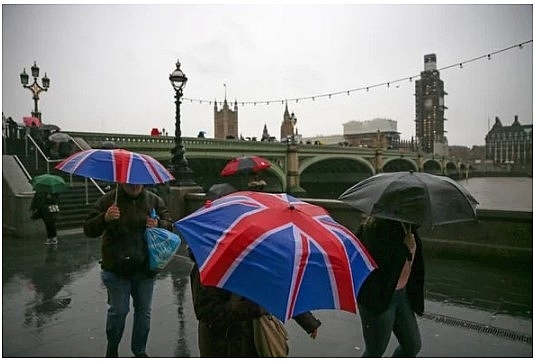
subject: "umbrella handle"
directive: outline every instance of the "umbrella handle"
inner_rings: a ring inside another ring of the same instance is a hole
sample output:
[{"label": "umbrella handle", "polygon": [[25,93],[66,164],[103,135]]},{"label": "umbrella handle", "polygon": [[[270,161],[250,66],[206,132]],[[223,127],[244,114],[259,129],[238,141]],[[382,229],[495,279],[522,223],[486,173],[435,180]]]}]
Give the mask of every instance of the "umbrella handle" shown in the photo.
[{"label": "umbrella handle", "polygon": [[118,183],[116,183],[116,190],[114,204],[117,205],[118,193]]},{"label": "umbrella handle", "polygon": [[401,222],[401,224],[403,228],[406,235],[410,233],[411,233],[411,224],[409,223],[406,225],[405,223]]}]

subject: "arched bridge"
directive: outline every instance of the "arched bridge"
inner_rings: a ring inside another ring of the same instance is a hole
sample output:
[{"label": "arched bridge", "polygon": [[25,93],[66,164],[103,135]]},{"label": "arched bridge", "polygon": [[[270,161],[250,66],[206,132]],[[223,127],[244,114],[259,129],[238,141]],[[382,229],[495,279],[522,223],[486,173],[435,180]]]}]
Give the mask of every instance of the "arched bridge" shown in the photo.
[{"label": "arched bridge", "polygon": [[[411,170],[443,175],[456,179],[463,175],[468,165],[456,159],[439,158],[429,154],[383,149],[320,145],[290,144],[274,142],[263,142],[184,137],[182,142],[186,150],[185,155],[194,174],[195,181],[206,189],[210,184],[227,181],[219,176],[219,172],[230,158],[247,155],[259,155],[271,161],[273,165],[265,172],[264,177],[268,183],[268,190],[289,192],[301,188],[306,190],[307,196],[322,198],[335,198],[348,187],[363,179],[380,172],[407,171]],[[174,137],[80,132],[68,131],[70,135],[86,147],[101,148],[104,142],[114,142],[116,146],[138,152],[148,154],[167,165],[171,157],[171,149],[175,146]]]}]

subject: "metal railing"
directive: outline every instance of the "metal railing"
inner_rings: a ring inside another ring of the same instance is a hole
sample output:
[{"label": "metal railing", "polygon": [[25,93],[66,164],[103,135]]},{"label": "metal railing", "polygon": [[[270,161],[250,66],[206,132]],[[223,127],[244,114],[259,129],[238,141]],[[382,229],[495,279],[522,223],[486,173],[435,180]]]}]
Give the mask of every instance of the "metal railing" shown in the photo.
[{"label": "metal railing", "polygon": [[17,155],[13,155],[13,158],[19,167],[23,172],[28,180],[31,180],[32,178],[31,176],[23,164],[20,160]]},{"label": "metal railing", "polygon": [[[28,141],[34,146],[35,152],[35,169],[38,170],[39,158],[41,158],[46,164],[46,168],[47,174],[50,174],[50,164],[60,163],[64,159],[50,159],[41,148],[34,138],[28,133],[25,138],[26,140],[25,144],[25,148],[26,156],[29,157],[29,145]],[[105,194],[105,192],[96,182],[93,178],[84,177],[85,194],[86,204],[89,204],[89,197],[88,180],[92,183],[101,194]],[[71,137],[73,142],[79,150],[83,150],[79,143]],[[22,167],[30,179],[32,178],[27,171],[20,161],[20,159],[16,158],[19,163]],[[72,187],[73,181],[73,176],[71,173],[69,176],[69,183]]]}]

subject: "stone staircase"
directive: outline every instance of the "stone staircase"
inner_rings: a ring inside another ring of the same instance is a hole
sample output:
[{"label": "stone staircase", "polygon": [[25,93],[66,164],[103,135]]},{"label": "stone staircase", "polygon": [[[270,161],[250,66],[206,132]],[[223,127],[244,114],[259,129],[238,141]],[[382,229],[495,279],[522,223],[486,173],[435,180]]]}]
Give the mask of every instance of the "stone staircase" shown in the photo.
[{"label": "stone staircase", "polygon": [[86,195],[86,187],[84,181],[79,181],[72,183],[67,191],[63,192],[60,196],[60,213],[56,224],[58,230],[81,228],[90,210],[95,202],[101,195],[100,191],[92,184],[88,182]]},{"label": "stone staircase", "polygon": [[[43,158],[41,154],[36,151],[34,147],[29,148],[28,154],[26,154],[26,146],[24,140],[15,141],[10,138],[9,146],[4,149],[4,154],[8,154],[17,155],[23,165],[32,178],[38,175],[48,173],[60,176],[70,185],[68,190],[60,194],[60,212],[57,223],[57,230],[63,230],[83,227],[83,224],[91,208],[95,202],[102,193],[91,181],[79,176],[72,176],[64,172],[54,169],[59,161],[51,161]],[[102,190],[106,187],[107,183],[95,181]]]}]

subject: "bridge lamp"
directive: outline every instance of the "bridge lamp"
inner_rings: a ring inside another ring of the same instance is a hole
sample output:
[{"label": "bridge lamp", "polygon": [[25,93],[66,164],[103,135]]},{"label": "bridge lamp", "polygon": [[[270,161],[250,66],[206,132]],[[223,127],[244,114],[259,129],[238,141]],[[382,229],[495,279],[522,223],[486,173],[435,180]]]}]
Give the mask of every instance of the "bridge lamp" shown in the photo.
[{"label": "bridge lamp", "polygon": [[50,85],[50,79],[48,78],[46,73],[42,79],[42,87],[38,82],[39,72],[39,68],[34,60],[34,64],[31,68],[31,74],[35,81],[30,85],[28,85],[29,81],[29,76],[26,72],[24,67],[23,71],[20,75],[21,84],[32,92],[33,96],[34,104],[34,110],[31,115],[41,120],[41,114],[38,109],[38,105],[39,95],[42,91],[47,91]]},{"label": "bridge lamp", "polygon": [[196,184],[192,178],[193,174],[192,170],[188,167],[188,163],[185,157],[185,150],[182,142],[181,131],[180,111],[181,99],[183,94],[183,90],[188,80],[186,76],[180,68],[181,63],[177,60],[176,65],[176,69],[170,74],[169,79],[173,88],[175,91],[175,102],[176,106],[175,121],[175,134],[174,138],[175,146],[171,151],[172,157],[169,166],[169,170],[176,179],[171,184],[179,186],[195,186]]}]

